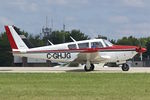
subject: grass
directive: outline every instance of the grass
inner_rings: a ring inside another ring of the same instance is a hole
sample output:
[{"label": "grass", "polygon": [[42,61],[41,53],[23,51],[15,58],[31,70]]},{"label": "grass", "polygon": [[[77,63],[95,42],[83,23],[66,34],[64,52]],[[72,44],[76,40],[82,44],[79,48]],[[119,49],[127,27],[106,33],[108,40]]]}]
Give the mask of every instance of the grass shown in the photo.
[{"label": "grass", "polygon": [[149,100],[150,98],[150,74],[142,73],[144,74],[137,74],[115,73],[1,73],[0,76],[0,100]]}]

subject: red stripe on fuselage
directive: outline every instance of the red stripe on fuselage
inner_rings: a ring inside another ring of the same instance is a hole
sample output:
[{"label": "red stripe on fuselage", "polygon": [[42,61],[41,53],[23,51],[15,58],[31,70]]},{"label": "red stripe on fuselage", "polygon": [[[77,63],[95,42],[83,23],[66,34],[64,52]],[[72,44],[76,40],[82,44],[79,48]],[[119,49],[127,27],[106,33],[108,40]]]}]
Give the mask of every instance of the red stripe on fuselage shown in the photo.
[{"label": "red stripe on fuselage", "polygon": [[10,31],[9,27],[7,26],[5,26],[6,33],[10,43],[12,49],[18,49],[16,44],[14,40],[11,32]]}]

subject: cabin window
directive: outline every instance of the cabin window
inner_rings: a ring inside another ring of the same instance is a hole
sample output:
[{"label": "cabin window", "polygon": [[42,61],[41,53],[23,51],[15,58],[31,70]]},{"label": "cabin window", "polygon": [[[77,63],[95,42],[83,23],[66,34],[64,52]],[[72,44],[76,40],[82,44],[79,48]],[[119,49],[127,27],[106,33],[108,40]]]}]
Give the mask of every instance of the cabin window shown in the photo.
[{"label": "cabin window", "polygon": [[78,44],[79,48],[79,49],[88,48],[89,48],[89,43],[80,43]]},{"label": "cabin window", "polygon": [[76,44],[69,44],[68,47],[70,49],[76,49],[76,47],[77,49]]},{"label": "cabin window", "polygon": [[102,48],[103,46],[101,42],[92,42],[91,44],[91,48]]}]

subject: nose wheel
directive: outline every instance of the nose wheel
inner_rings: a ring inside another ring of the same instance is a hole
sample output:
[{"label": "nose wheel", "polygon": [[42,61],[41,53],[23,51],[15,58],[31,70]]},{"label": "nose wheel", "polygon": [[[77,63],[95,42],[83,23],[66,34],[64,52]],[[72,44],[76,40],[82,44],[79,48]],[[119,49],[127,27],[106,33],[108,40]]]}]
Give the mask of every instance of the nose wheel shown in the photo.
[{"label": "nose wheel", "polygon": [[128,71],[129,69],[129,65],[125,63],[125,64],[122,65],[122,71]]},{"label": "nose wheel", "polygon": [[93,71],[95,67],[94,64],[90,64],[90,66],[85,65],[84,68],[85,71]]}]

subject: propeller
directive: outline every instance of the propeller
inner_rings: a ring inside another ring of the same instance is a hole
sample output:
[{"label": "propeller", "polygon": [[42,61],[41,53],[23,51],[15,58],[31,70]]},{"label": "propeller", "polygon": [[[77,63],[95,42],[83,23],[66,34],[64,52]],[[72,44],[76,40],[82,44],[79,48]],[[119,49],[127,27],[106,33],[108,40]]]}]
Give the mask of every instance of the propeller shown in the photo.
[{"label": "propeller", "polygon": [[143,53],[147,51],[146,48],[142,48],[142,45],[140,39],[139,41],[139,45],[136,50],[140,55],[141,62],[142,60],[143,62]]},{"label": "propeller", "polygon": [[143,56],[142,47],[140,45],[139,50],[139,52],[141,61],[143,61]]}]

